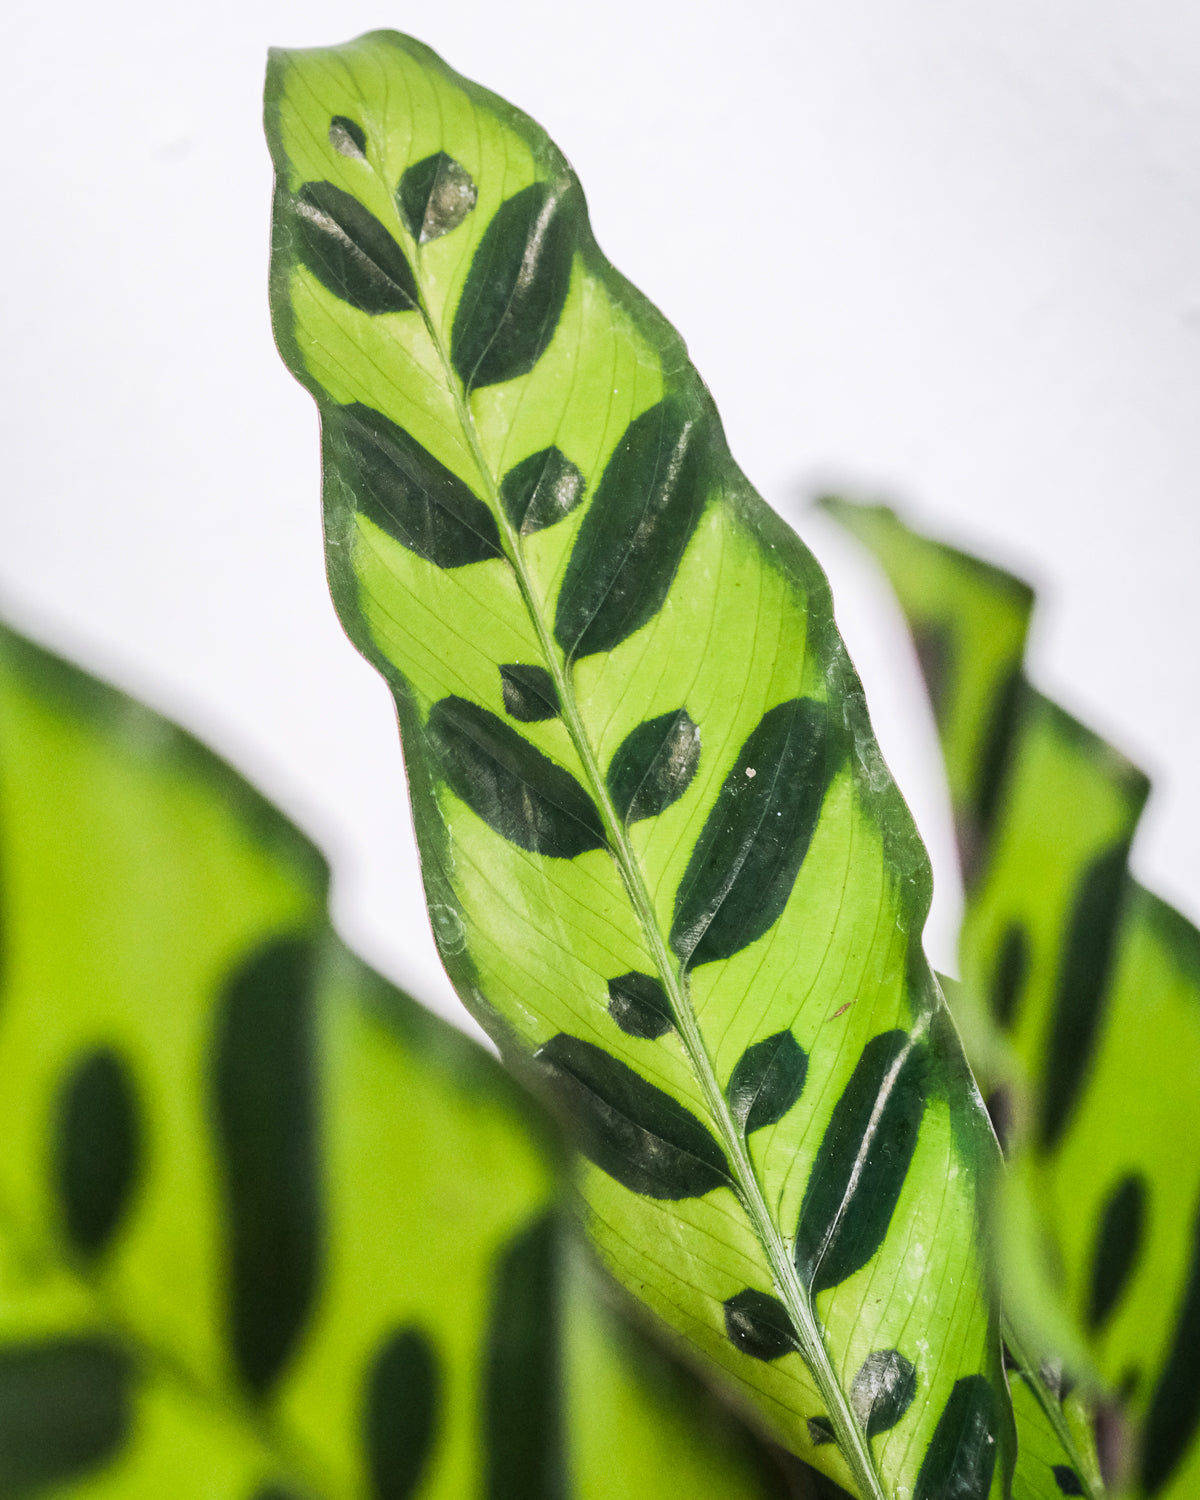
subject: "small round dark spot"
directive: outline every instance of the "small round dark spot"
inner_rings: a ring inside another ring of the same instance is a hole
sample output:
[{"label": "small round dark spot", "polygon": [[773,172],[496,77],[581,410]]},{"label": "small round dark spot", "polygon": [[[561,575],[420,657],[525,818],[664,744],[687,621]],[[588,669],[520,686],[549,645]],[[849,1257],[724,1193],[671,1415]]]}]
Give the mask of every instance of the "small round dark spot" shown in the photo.
[{"label": "small round dark spot", "polygon": [[1065,1465],[1053,1465],[1052,1470],[1056,1482],[1061,1493],[1067,1496],[1085,1496],[1085,1491],[1079,1477],[1073,1469]]}]

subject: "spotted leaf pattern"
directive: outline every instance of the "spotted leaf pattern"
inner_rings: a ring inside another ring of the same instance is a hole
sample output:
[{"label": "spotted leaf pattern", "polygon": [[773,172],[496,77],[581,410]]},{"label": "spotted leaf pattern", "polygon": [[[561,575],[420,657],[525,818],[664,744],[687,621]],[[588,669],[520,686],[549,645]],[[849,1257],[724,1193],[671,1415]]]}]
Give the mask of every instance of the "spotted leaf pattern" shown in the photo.
[{"label": "spotted leaf pattern", "polygon": [[[458,1500],[465,1494],[561,1500],[608,1491],[652,1495],[678,1479],[699,1496],[770,1500],[758,1443],[619,1321],[563,1219],[548,1128],[493,1059],[365,968],[336,941],[324,914],[327,872],[315,849],[225,765],[171,724],[0,627],[0,851],[5,965],[0,980],[0,1130],[0,1496],[174,1495],[193,1500]],[[681,1433],[677,1451],[662,1446],[661,1426]]]},{"label": "spotted leaf pattern", "polygon": [[[782,1444],[867,1500],[911,1492],[966,1390],[993,1464],[972,1469],[980,1499],[1002,1495],[1011,1465],[1010,1418],[975,1235],[979,1173],[995,1149],[919,944],[931,886],[926,858],[873,741],[859,686],[836,632],[826,582],[801,541],[758,499],[728,453],[717,413],[678,336],[600,255],[570,166],[538,127],[408,38],[376,32],[342,48],[272,55],[266,124],[277,177],[271,303],[280,351],[321,410],[329,581],[347,632],[385,677],[397,704],[428,900],[458,920],[438,925],[450,977],[506,1055],[575,1126],[589,1227],[606,1265],[715,1371],[732,1383]],[[353,195],[388,229],[413,269],[420,314],[371,315],[312,276],[290,231],[297,194],[318,177]],[[869,1350],[891,1351],[914,1374],[887,1430],[851,1392]],[[452,161],[475,193],[470,211],[443,235],[426,234],[433,162]],[[363,164],[330,145],[331,120],[369,121]],[[387,458],[365,466],[339,437],[348,415]]]},{"label": "spotted leaf pattern", "polygon": [[942,640],[935,681],[921,651],[943,748],[960,840],[967,896],[954,1005],[973,1063],[1007,1143],[1011,1166],[993,1211],[1004,1266],[1009,1314],[1029,1347],[1051,1351],[1106,1383],[1139,1433],[1129,1494],[1185,1500],[1200,1484],[1200,1161],[1178,1144],[1200,1136],[1200,932],[1130,877],[1127,858],[1149,783],[1123,756],[1028,683],[1021,664],[1033,595],[1024,582],[908,528],[891,511],[831,500],[830,508],[883,562],[916,640]]}]

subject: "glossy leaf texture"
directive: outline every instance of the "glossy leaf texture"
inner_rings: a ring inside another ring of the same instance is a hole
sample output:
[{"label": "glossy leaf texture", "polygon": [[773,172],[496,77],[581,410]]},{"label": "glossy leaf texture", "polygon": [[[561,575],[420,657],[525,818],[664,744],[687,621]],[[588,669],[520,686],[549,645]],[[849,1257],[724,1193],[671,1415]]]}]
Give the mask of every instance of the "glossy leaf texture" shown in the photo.
[{"label": "glossy leaf texture", "polygon": [[[676,334],[600,255],[572,171],[539,127],[407,38],[377,32],[343,48],[272,54],[265,119],[276,171],[272,306],[279,348],[321,410],[328,568],[334,599],[350,636],[387,679],[398,707],[426,887],[443,958],[460,993],[512,1061],[566,1113],[589,1162],[579,1178],[590,1229],[608,1267],[749,1401],[778,1440],[863,1496],[1003,1493],[1011,1461],[1008,1406],[975,1234],[979,1177],[995,1147],[919,943],[931,889],[927,859],[873,741],[859,685],[834,627],[826,580],[801,542],[756,496],[729,456],[714,407]],[[411,267],[419,306],[377,313],[329,285],[296,223],[315,182],[354,196]],[[470,209],[434,238],[415,232],[431,158],[474,189]],[[362,135],[362,153],[344,152],[345,119]]]},{"label": "glossy leaf texture", "polygon": [[545,1126],[495,1060],[365,968],[339,945],[325,918],[326,869],[313,847],[231,770],[176,727],[20,638],[0,630],[0,853],[4,937],[0,1029],[0,1495],[195,1496],[210,1500],[576,1499],[653,1494],[678,1481],[698,1496],[766,1500],[776,1492],[757,1442],[702,1395],[680,1396],[681,1375],[616,1318],[558,1208],[557,1158]]},{"label": "glossy leaf texture", "polygon": [[[1031,594],[1017,579],[907,529],[889,510],[834,503],[835,513],[883,562],[916,640],[941,640],[938,673],[930,685],[958,820],[967,817],[986,773],[991,808],[967,871],[960,983],[951,997],[1007,1148],[1011,1166],[995,1216],[1006,1275],[1006,1306],[1033,1343],[1056,1349],[1083,1371],[1094,1369],[1125,1404],[1141,1435],[1129,1454],[1131,1494],[1182,1499],[1200,1491],[1200,1160],[1190,1144],[1200,1139],[1200,932],[1128,875],[1127,856],[1147,790],[1147,780],[1121,754],[1030,686],[1021,667]],[[963,745],[992,745],[972,763]]]}]

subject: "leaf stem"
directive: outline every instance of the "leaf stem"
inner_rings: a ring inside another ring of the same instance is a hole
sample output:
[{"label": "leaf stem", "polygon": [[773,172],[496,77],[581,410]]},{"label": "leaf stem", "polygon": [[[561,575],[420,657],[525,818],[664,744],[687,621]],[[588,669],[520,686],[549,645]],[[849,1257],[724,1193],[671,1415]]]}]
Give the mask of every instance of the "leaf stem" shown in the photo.
[{"label": "leaf stem", "polygon": [[888,1500],[867,1440],[834,1370],[815,1311],[770,1212],[747,1151],[745,1137],[734,1120],[701,1035],[686,977],[667,949],[641,869],[614,806],[578,709],[571,672],[558,650],[535,599],[519,539],[500,500],[499,481],[485,458],[470,406],[438,327],[429,313],[419,247],[417,247],[416,274],[425,325],[439,357],[460,422],[501,531],[507,554],[559,697],[562,715],[603,822],[612,855],[667,992],[675,1025],[731,1165],[737,1195],[766,1254],[773,1281],[792,1319],[801,1353],[826,1404],[838,1444],[864,1500]]}]

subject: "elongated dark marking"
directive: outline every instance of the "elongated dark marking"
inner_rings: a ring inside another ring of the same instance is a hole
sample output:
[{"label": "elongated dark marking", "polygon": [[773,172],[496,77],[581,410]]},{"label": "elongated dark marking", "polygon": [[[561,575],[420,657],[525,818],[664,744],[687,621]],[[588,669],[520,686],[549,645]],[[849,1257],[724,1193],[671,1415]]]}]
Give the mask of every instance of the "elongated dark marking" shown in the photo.
[{"label": "elongated dark marking", "polygon": [[514,195],[498,208],[477,249],[456,311],[451,334],[451,361],[465,388],[470,390],[510,380],[529,372],[544,352],[556,330],[568,290],[582,203],[575,191],[559,192],[541,180]]},{"label": "elongated dark marking", "polygon": [[554,629],[556,640],[569,660],[611,650],[655,616],[665,600],[707,499],[710,480],[708,468],[709,432],[706,419],[684,397],[668,397],[632,421],[609,460],[575,540],[558,597]]},{"label": "elongated dark marking", "polygon": [[401,179],[397,192],[397,203],[407,228],[420,245],[447,234],[463,222],[476,205],[477,191],[471,175],[459,162],[442,150],[410,166]]},{"label": "elongated dark marking", "polygon": [[807,1427],[810,1440],[814,1446],[822,1446],[836,1442],[836,1434],[831,1420],[826,1416],[817,1416],[807,1420]]},{"label": "elongated dark marking", "polygon": [[626,1034],[644,1039],[656,1039],[672,1029],[673,1025],[669,1002],[663,985],[655,977],[632,971],[609,981],[609,1011],[616,1023]]},{"label": "elongated dark marking", "polygon": [[86,1054],[76,1065],[62,1090],[57,1114],[54,1157],[56,1186],[67,1233],[75,1249],[86,1257],[95,1257],[108,1246],[126,1210],[142,1163],[138,1105],[128,1066],[109,1048],[101,1048]]},{"label": "elongated dark marking", "polygon": [[748,1047],[736,1064],[726,1089],[726,1096],[735,1119],[747,1135],[761,1128],[779,1122],[800,1098],[807,1071],[808,1055],[799,1045],[790,1030],[784,1030]]},{"label": "elongated dark marking", "polygon": [[355,404],[325,411],[326,440],[340,464],[345,466],[357,509],[390,536],[426,560],[442,568],[454,568],[503,556],[495,517],[462,480],[431,455],[402,428],[366,406]]},{"label": "elongated dark marking", "polygon": [[401,248],[385,226],[353,196],[328,182],[311,182],[300,188],[294,200],[298,258],[332,294],[359,310],[372,316],[419,310],[419,295],[413,272]]},{"label": "elongated dark marking", "polygon": [[559,522],[572,512],[582,500],[586,486],[583,474],[555,445],[523,459],[505,474],[500,484],[500,499],[511,525],[523,536],[527,536]]},{"label": "elongated dark marking", "polygon": [[1200,1218],[1194,1227],[1192,1254],[1187,1281],[1180,1304],[1169,1353],[1153,1393],[1142,1431],[1141,1456],[1141,1482],[1147,1494],[1152,1496],[1166,1485],[1195,1437],[1200,1421]]},{"label": "elongated dark marking", "polygon": [[997,1402],[991,1386],[983,1375],[972,1375],[961,1378],[955,1383],[938,1423],[918,1475],[912,1500],[984,1500],[990,1488],[996,1457]]},{"label": "elongated dark marking", "polygon": [[1021,921],[1013,920],[1006,927],[999,948],[991,980],[989,995],[991,1010],[997,1025],[1004,1029],[1012,1029],[1026,986],[1030,968],[1030,945],[1027,929]]},{"label": "elongated dark marking", "polygon": [[617,815],[626,823],[658,815],[682,796],[694,777],[700,758],[700,731],[684,707],[638,724],[619,746],[608,769],[606,781]]},{"label": "elongated dark marking", "polygon": [[485,1438],[486,1500],[565,1500],[567,1491],[564,1418],[559,1363],[561,1342],[559,1246],[556,1220],[547,1215],[519,1234],[502,1252],[496,1269],[484,1367],[483,1421]]},{"label": "elongated dark marking", "polygon": [[313,989],[317,953],[308,939],[285,937],[269,942],[248,957],[232,974],[220,999],[213,1064],[214,1118],[227,1207],[231,1343],[242,1376],[253,1393],[264,1395],[283,1369],[301,1334],[316,1290],[320,1259],[320,1223],[313,1040]]},{"label": "elongated dark marking", "polygon": [[1079,1477],[1071,1467],[1064,1465],[1052,1465],[1052,1474],[1061,1493],[1067,1496],[1084,1496],[1086,1492]]},{"label": "elongated dark marking", "polygon": [[1128,843],[1122,840],[1092,861],[1080,881],[1065,933],[1038,1106],[1038,1144],[1047,1151],[1059,1143],[1088,1075],[1104,1007],[1117,929],[1119,908],[1127,876]]},{"label": "elongated dark marking", "polygon": [[850,1390],[851,1407],[860,1425],[869,1438],[891,1429],[903,1418],[915,1396],[917,1382],[915,1366],[896,1349],[876,1350],[868,1355],[853,1379]]},{"label": "elongated dark marking", "polygon": [[793,1256],[799,1276],[812,1293],[837,1285],[867,1263],[883,1243],[914,1152],[925,1105],[926,1055],[924,1045],[914,1045],[902,1030],[892,1030],[869,1040],[825,1130],[802,1202]]},{"label": "elongated dark marking", "polygon": [[435,1351],[427,1336],[417,1327],[405,1326],[384,1339],[372,1362],[364,1394],[363,1415],[363,1441],[373,1500],[406,1500],[415,1494],[428,1465],[438,1429],[441,1394],[441,1378]]},{"label": "elongated dark marking", "polygon": [[951,628],[944,622],[920,621],[911,622],[911,636],[935,720],[940,727],[944,727],[953,689],[956,662],[955,637]]},{"label": "elongated dark marking", "polygon": [[1102,1211],[1093,1249],[1088,1318],[1088,1327],[1098,1331],[1113,1313],[1133,1271],[1141,1248],[1144,1233],[1148,1190],[1145,1178],[1140,1173],[1128,1173],[1112,1190]]},{"label": "elongated dark marking", "polygon": [[782,914],[809,846],[834,769],[826,706],[811,699],[793,699],[769,710],[748,737],[723,784],[694,849],[677,893],[670,944],[689,966],[727,958],[764,934]]},{"label": "elongated dark marking", "polygon": [[0,1496],[15,1500],[79,1479],[116,1455],[127,1441],[131,1422],[132,1370],[128,1357],[115,1346],[95,1338],[68,1338],[45,1342],[10,1344],[0,1349]]},{"label": "elongated dark marking", "polygon": [[532,664],[511,663],[499,665],[505,711],[512,717],[522,722],[546,721],[555,717],[561,712],[557,690],[549,672],[543,667]]},{"label": "elongated dark marking", "polygon": [[706,1127],[684,1106],[595,1044],[559,1033],[535,1054],[572,1124],[581,1150],[590,1160],[630,1190],[660,1200],[679,1200],[703,1195],[719,1187],[732,1185],[725,1154]]},{"label": "elongated dark marking", "polygon": [[527,851],[567,859],[605,846],[605,834],[598,810],[583,787],[570,773],[549,759],[497,716],[467,699],[451,696],[436,703],[430,713],[427,730],[451,790],[496,832]]},{"label": "elongated dark marking", "polygon": [[340,154],[353,159],[365,159],[366,145],[366,136],[362,126],[350,118],[342,115],[337,115],[331,118],[328,134],[329,141]]},{"label": "elongated dark marking", "polygon": [[730,1341],[744,1354],[762,1361],[772,1361],[796,1350],[797,1344],[795,1329],[788,1312],[777,1298],[753,1288],[747,1288],[724,1301],[725,1327]]}]

